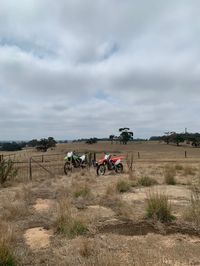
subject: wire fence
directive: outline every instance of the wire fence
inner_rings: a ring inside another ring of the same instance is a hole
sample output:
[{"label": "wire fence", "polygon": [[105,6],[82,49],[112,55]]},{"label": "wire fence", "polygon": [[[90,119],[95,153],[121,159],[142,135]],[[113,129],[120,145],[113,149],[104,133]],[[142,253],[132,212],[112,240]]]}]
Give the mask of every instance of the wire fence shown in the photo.
[{"label": "wire fence", "polygon": [[[0,155],[0,162],[3,160],[11,160],[14,164],[14,168],[17,169],[17,178],[20,180],[32,180],[43,177],[50,177],[58,175],[64,175],[64,162],[65,153],[49,154],[44,154],[44,153],[36,155],[32,155],[26,152],[22,152],[20,153],[6,154]],[[148,158],[144,156],[142,152],[137,152],[136,151],[132,152],[124,153],[124,161],[127,166],[131,163],[131,169],[133,166],[133,164],[142,163],[149,163],[153,164],[162,163],[169,163],[174,162],[174,158],[165,159],[161,157],[156,159],[152,158]],[[87,157],[88,167],[92,167],[92,160],[97,161],[101,158],[103,158],[104,153],[97,152],[87,152]],[[190,162],[189,157],[187,151],[184,151],[181,157],[179,158],[180,162]],[[199,158],[195,158],[197,162],[200,162]]]}]

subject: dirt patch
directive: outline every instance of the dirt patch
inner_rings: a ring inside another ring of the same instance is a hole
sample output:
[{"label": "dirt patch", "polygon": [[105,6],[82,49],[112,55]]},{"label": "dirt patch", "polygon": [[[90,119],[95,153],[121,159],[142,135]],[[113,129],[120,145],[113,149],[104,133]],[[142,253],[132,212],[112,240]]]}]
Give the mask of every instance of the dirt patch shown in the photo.
[{"label": "dirt patch", "polygon": [[126,221],[122,221],[116,220],[118,221],[107,222],[107,223],[102,225],[98,228],[98,232],[101,233],[110,233],[122,235],[133,236],[146,235],[150,233],[165,235],[176,234],[180,234],[187,235],[196,236],[200,237],[200,230],[197,230],[193,228],[189,227],[189,225],[180,224],[176,224],[176,223],[158,225],[151,222],[146,221],[146,220],[138,222]]},{"label": "dirt patch", "polygon": [[45,248],[49,246],[50,244],[50,238],[53,234],[53,231],[51,230],[45,230],[44,228],[40,227],[35,227],[37,228],[33,228],[26,230],[26,231],[24,235],[25,240],[27,245],[29,246],[31,250],[36,251],[42,249],[40,248]]},{"label": "dirt patch", "polygon": [[34,209],[39,212],[46,211],[50,210],[54,204],[54,201],[50,199],[44,199],[38,198],[36,201],[35,206],[34,204]]}]

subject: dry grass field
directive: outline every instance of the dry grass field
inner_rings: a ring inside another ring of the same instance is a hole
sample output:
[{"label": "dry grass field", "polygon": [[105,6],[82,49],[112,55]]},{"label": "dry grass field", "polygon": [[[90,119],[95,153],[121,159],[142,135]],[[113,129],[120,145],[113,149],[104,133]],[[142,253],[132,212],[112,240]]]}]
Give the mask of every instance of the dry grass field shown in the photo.
[{"label": "dry grass field", "polygon": [[[64,155],[67,151],[74,150],[82,152],[89,151],[97,151],[97,158],[101,157],[104,151],[125,156],[124,164],[125,168],[123,174],[116,174],[108,171],[105,176],[97,177],[95,168],[73,171],[67,176],[62,173],[52,176],[44,176],[42,171],[33,177],[32,181],[27,178],[10,180],[0,188],[0,265],[87,265],[91,266],[144,265],[200,265],[200,150],[186,146],[178,147],[155,142],[132,143],[128,145],[113,144],[102,142],[92,145],[76,143],[60,144],[53,150],[48,151],[46,155],[58,154]],[[30,150],[18,152],[14,157],[28,160],[31,156],[43,154]],[[129,169],[131,152],[133,155],[133,170]],[[62,167],[64,163],[60,155],[59,163]],[[130,158],[126,161],[128,153]],[[187,150],[187,158],[184,157]]]}]

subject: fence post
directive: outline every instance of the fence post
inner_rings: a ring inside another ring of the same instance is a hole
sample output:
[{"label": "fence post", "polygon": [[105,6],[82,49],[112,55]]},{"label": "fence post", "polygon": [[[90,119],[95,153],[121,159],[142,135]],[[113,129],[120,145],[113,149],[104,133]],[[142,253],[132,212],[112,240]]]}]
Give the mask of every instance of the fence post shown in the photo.
[{"label": "fence post", "polygon": [[138,159],[140,159],[140,152],[138,152]]},{"label": "fence post", "polygon": [[185,151],[185,158],[187,158],[187,151]]},{"label": "fence post", "polygon": [[29,161],[29,178],[32,182],[32,158],[30,158]]},{"label": "fence post", "polygon": [[42,164],[44,161],[44,155],[42,155]]},{"label": "fence post", "polygon": [[0,155],[0,164],[3,160],[3,155]]},{"label": "fence post", "polygon": [[92,155],[93,154],[89,153],[89,167],[91,167]]},{"label": "fence post", "polygon": [[95,163],[96,161],[96,152],[94,152],[94,158],[93,159]]}]

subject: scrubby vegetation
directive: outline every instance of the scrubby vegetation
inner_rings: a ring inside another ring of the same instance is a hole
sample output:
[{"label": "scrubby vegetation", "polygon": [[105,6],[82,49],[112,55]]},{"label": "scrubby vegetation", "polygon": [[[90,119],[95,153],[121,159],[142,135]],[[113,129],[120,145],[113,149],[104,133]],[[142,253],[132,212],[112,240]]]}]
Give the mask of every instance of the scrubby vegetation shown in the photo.
[{"label": "scrubby vegetation", "polygon": [[145,187],[156,185],[158,182],[153,178],[151,178],[147,176],[144,176],[138,179],[138,184],[141,186],[147,186]]}]

